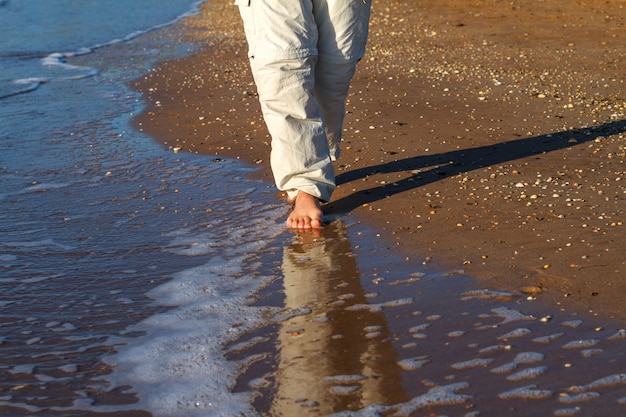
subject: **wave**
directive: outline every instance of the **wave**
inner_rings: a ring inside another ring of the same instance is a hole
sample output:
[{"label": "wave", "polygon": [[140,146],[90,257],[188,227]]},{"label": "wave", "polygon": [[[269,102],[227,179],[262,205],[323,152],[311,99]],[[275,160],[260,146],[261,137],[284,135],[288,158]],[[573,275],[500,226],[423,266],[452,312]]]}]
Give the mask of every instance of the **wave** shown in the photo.
[{"label": "wave", "polygon": [[[41,86],[47,83],[73,81],[92,77],[99,74],[100,70],[96,68],[69,64],[68,60],[80,56],[93,53],[97,50],[128,42],[148,33],[170,26],[178,22],[187,17],[198,13],[200,6],[206,0],[201,0],[193,3],[188,11],[167,22],[152,26],[146,29],[136,30],[123,37],[113,39],[107,42],[97,44],[87,47],[79,48],[73,51],[63,52],[43,53],[23,52],[11,52],[0,55],[3,58],[7,57],[28,58],[44,55],[41,59],[41,65],[45,67],[52,67],[75,73],[72,75],[65,76],[39,77],[28,77],[15,79],[10,81],[12,88],[7,88],[8,92],[0,90],[0,100],[37,90]],[[0,7],[4,6],[9,0],[0,0]]]}]

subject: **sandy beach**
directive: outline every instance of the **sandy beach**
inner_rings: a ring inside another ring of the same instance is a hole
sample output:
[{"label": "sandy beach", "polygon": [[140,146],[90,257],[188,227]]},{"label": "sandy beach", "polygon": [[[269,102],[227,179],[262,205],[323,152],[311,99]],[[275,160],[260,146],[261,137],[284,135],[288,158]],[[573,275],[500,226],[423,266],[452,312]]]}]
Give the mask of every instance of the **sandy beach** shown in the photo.
[{"label": "sandy beach", "polygon": [[[375,0],[373,5],[368,50],[353,80],[346,119],[343,152],[337,166],[338,189],[325,209],[326,214],[358,216],[380,232],[389,249],[417,266],[427,262],[449,270],[462,270],[491,288],[522,293],[551,303],[619,320],[626,319],[623,300],[626,293],[626,230],[623,223],[626,193],[626,74],[626,6],[623,2],[497,1],[403,1]],[[207,154],[207,158],[235,157],[261,168],[258,175],[272,181],[268,164],[270,139],[263,123],[246,56],[246,47],[239,15],[231,0],[211,0],[203,5],[201,14],[186,19],[180,36],[201,46],[188,58],[162,63],[133,86],[145,96],[149,107],[134,124],[173,151]]]}]

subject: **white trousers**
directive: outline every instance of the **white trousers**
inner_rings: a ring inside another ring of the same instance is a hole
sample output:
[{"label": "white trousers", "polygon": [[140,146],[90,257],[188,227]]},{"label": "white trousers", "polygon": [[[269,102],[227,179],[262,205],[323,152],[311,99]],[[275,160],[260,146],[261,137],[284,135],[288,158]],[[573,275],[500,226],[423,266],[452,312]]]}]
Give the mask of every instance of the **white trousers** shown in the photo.
[{"label": "white trousers", "polygon": [[265,122],[272,138],[271,165],[277,187],[294,199],[299,189],[328,202],[335,187],[332,161],[339,157],[346,100],[350,82],[358,62],[364,54],[368,31],[371,0],[236,0],[243,20],[249,51],[250,65],[257,89]]}]

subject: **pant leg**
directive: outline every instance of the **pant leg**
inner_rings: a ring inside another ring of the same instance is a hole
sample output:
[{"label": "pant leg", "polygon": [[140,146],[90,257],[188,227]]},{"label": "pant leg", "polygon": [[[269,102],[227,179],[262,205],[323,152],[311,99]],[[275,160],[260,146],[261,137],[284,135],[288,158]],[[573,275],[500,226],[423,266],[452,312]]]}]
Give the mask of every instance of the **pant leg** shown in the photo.
[{"label": "pant leg", "polygon": [[312,0],[246,0],[247,6],[239,4],[249,47],[250,64],[257,88],[264,118],[272,138],[271,165],[277,187],[281,190],[287,191],[290,197],[294,198],[299,189],[328,202],[334,188],[334,174],[327,141],[323,112],[317,102],[314,92],[317,53],[318,30],[313,13]]},{"label": "pant leg", "polygon": [[351,80],[353,76],[358,62],[364,54],[367,40],[371,4],[371,0],[313,0],[316,24],[318,28],[319,37],[317,46],[318,50],[318,59],[315,75],[315,97],[323,113],[331,158],[335,160],[339,157],[345,111],[345,104]]}]

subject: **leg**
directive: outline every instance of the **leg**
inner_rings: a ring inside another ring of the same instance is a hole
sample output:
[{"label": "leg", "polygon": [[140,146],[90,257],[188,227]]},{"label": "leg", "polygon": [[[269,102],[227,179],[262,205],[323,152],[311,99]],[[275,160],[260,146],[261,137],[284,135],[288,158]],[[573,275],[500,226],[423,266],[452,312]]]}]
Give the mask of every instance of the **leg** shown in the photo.
[{"label": "leg", "polygon": [[342,0],[314,0],[315,17],[319,32],[318,51],[318,59],[315,75],[315,97],[323,112],[331,157],[334,161],[339,157],[345,111],[345,104],[351,80],[353,76],[358,62],[364,54],[367,40],[371,0],[348,1]]},{"label": "leg", "polygon": [[323,215],[319,200],[328,201],[335,186],[333,169],[329,151],[322,111],[317,102],[314,93],[318,32],[315,22],[311,0],[293,0],[287,1],[269,0],[262,2],[258,0],[243,1],[248,4],[240,7],[249,46],[250,64],[257,88],[264,118],[272,139],[272,147],[270,159],[272,170],[277,187],[286,192],[295,205],[287,221],[289,228],[306,229],[321,227]]},{"label": "leg", "polygon": [[274,0],[243,0],[249,6],[240,6],[249,47],[250,64],[257,88],[264,118],[272,139],[272,148],[270,160],[276,184],[279,189],[286,191],[292,200],[300,190],[327,202],[334,188],[334,173],[330,157],[322,112],[314,96],[315,68],[317,61],[318,30],[315,22],[311,0],[292,0],[288,1]]},{"label": "leg", "polygon": [[272,139],[270,161],[275,181],[278,188],[287,192],[290,199],[294,199],[299,191],[303,191],[325,201],[329,200],[334,187],[334,173],[330,156],[322,112],[313,94],[314,86],[314,70],[317,58],[313,56],[304,58],[267,61],[257,58],[250,61],[259,94],[263,115]]}]

